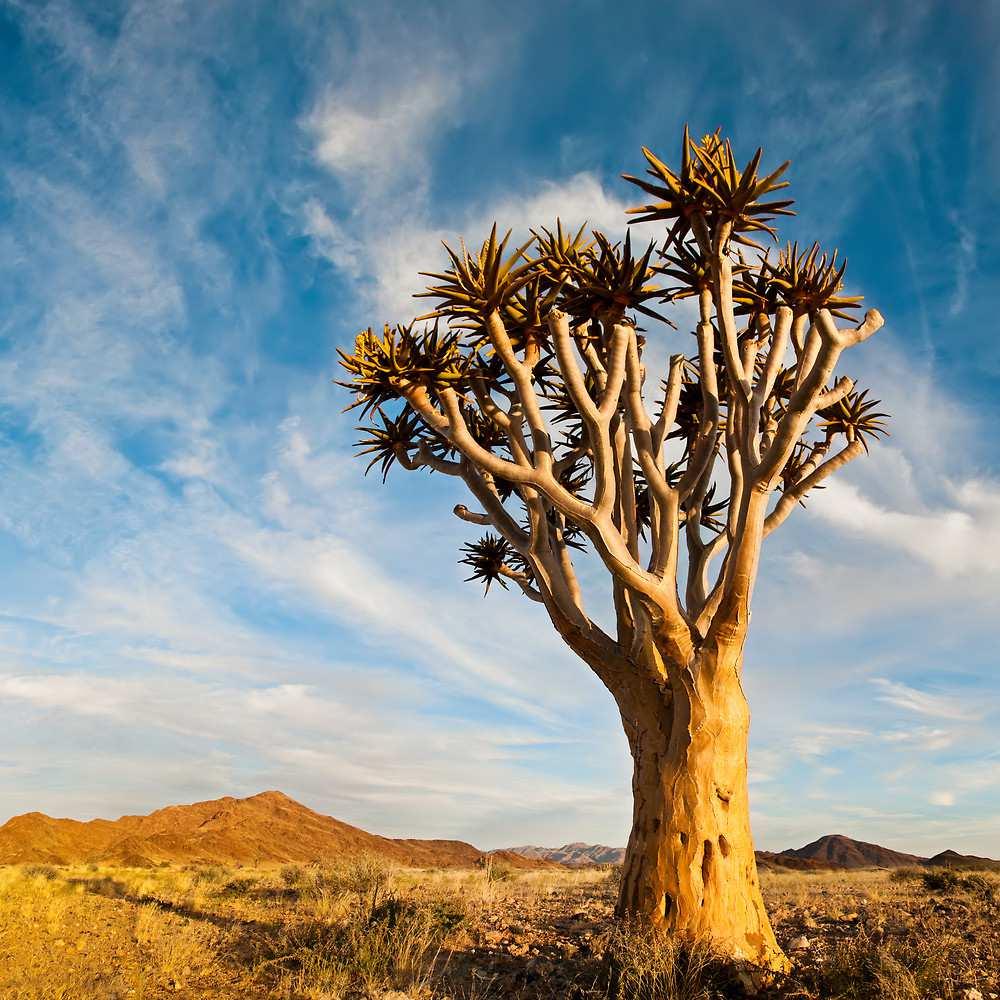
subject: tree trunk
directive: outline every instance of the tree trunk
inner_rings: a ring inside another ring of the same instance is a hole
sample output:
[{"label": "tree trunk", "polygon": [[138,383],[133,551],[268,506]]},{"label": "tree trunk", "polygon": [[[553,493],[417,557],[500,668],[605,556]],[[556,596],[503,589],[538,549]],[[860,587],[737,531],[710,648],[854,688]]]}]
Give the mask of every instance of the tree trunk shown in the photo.
[{"label": "tree trunk", "polygon": [[776,941],[761,896],[750,829],[747,778],[749,711],[739,678],[738,657],[709,657],[703,649],[689,669],[671,670],[671,695],[643,700],[629,733],[634,763],[633,790],[634,800],[633,823],[626,853],[618,909],[619,917],[653,924],[679,936],[709,943],[720,954],[776,971],[787,971],[790,965]]}]

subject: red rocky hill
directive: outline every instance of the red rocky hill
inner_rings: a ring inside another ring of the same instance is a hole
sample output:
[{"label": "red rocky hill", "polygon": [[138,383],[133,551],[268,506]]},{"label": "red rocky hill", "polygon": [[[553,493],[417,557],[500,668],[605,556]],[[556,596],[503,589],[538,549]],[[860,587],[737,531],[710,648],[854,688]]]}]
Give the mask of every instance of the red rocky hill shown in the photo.
[{"label": "red rocky hill", "polygon": [[[396,840],[378,836],[316,812],[275,790],[242,799],[229,797],[186,805],[169,806],[144,816],[124,816],[116,820],[97,819],[87,822],[55,818],[36,812],[14,817],[0,828],[0,864],[39,862],[57,864],[96,863],[140,865],[174,862],[256,863],[323,861],[363,853],[376,854],[398,864],[420,867],[470,867],[482,863],[487,855],[466,842],[446,840]],[[497,859],[508,866],[541,867],[552,863],[503,854]]]}]

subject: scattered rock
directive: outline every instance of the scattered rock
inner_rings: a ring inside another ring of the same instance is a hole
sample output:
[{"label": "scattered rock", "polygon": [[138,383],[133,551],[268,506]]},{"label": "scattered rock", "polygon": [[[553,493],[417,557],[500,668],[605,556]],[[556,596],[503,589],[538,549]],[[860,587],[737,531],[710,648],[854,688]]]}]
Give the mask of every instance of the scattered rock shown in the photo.
[{"label": "scattered rock", "polygon": [[794,951],[803,951],[809,949],[811,943],[809,938],[803,934],[791,940],[789,944],[789,950]]}]

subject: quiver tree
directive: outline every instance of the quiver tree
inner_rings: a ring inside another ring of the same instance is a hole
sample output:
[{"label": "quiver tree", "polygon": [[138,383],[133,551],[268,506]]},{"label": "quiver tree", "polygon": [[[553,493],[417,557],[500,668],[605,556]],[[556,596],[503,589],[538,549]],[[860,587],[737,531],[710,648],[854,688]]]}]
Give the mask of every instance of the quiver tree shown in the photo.
[{"label": "quiver tree", "polygon": [[[634,762],[634,808],[617,913],[693,938],[708,938],[722,952],[775,970],[787,967],[762,903],[749,824],[747,770],[749,714],[741,683],[742,657],[762,542],[833,472],[861,454],[882,431],[883,415],[849,377],[833,377],[841,355],[882,327],[878,311],[853,319],[861,297],[843,294],[845,264],[814,246],[765,252],[758,241],[778,238],[772,222],[790,213],[791,201],[774,198],[787,164],[762,176],[760,149],[742,169],[718,132],[694,143],[685,132],[677,171],[644,148],[648,178],[625,177],[647,195],[647,203],[629,210],[633,222],[667,228],[640,253],[602,234],[540,228],[516,249],[494,229],[478,250],[448,248],[444,271],[428,273],[433,309],[410,324],[363,331],[341,361],[354,402],[367,421],[359,447],[372,466],[424,470],[462,480],[474,499],[453,509],[457,517],[487,530],[461,554],[475,581],[516,586],[543,609],[567,645],[590,667],[616,700]],[[591,615],[574,566],[584,549],[592,551],[610,574],[615,627],[605,631]],[[661,311],[685,299],[697,307],[693,346],[671,356],[663,371],[647,371],[645,360],[653,331],[684,349],[690,342]]]}]

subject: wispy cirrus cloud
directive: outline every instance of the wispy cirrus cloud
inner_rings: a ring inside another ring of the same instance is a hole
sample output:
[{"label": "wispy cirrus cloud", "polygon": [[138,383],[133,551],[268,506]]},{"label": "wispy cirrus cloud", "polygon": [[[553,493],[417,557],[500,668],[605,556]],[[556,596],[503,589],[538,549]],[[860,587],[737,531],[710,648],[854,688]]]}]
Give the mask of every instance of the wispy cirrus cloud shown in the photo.
[{"label": "wispy cirrus cloud", "polygon": [[425,179],[430,151],[428,145],[456,120],[461,90],[459,75],[435,66],[416,79],[393,77],[394,86],[386,88],[380,66],[359,78],[353,75],[342,85],[328,87],[301,124],[313,138],[315,159],[353,190],[363,190],[369,198],[404,179]]},{"label": "wispy cirrus cloud", "polygon": [[958,720],[970,720],[980,717],[980,713],[950,696],[922,691],[902,682],[890,680],[886,678],[873,678],[872,682],[879,691],[878,698],[887,703],[914,713],[938,718]]}]

